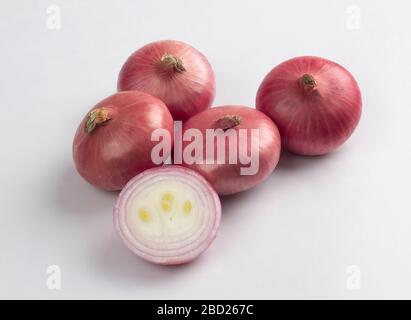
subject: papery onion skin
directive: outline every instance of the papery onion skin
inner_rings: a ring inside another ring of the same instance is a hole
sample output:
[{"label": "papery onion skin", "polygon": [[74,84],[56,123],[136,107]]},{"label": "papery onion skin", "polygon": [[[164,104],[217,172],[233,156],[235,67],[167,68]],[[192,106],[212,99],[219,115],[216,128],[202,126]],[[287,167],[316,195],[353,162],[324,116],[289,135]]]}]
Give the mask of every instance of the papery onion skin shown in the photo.
[{"label": "papery onion skin", "polygon": [[302,155],[321,155],[331,152],[345,142],[353,132],[360,120],[362,105],[361,93],[357,83],[352,74],[340,65],[324,58],[309,56],[304,56],[291,59],[282,63],[270,71],[261,84],[256,97],[256,108],[269,116],[277,125],[281,134],[283,147],[291,152]]},{"label": "papery onion skin", "polygon": [[[151,141],[151,134],[155,129],[162,128],[169,131],[171,140],[173,136],[173,119],[166,106],[161,100],[143,92],[131,91],[117,93],[100,102],[88,112],[79,126],[76,133],[73,144],[73,158],[77,169],[81,176],[94,186],[109,191],[121,190],[128,181],[137,174],[149,168],[156,166],[151,160],[151,148],[159,142]],[[106,116],[108,119],[103,119],[101,124],[93,124],[93,116],[98,119]]]},{"label": "papery onion skin", "polygon": [[[183,165],[200,173],[208,180],[219,195],[227,195],[237,193],[251,188],[257,185],[267,178],[273,171],[279,160],[281,149],[281,140],[279,132],[276,126],[269,117],[256,109],[244,106],[239,106],[225,105],[227,106],[214,107],[198,114],[186,121],[183,126],[183,135],[189,128],[194,128],[198,129],[202,132],[204,149],[203,154],[206,155],[206,129],[229,128],[237,131],[237,136],[239,138],[238,129],[246,129],[249,134],[250,129],[259,129],[259,144],[258,148],[259,158],[259,168],[256,174],[252,175],[240,175],[240,169],[248,166],[239,162],[236,164],[230,164],[226,156],[225,163],[221,164],[216,163],[212,164],[199,163],[189,164],[183,159]],[[248,134],[247,144],[247,152],[251,152],[250,137]],[[227,117],[233,119],[233,126],[227,125]],[[183,151],[190,142],[183,141]],[[229,146],[228,138],[225,146],[227,154]],[[214,160],[216,161],[217,152],[215,147],[215,155]],[[239,147],[237,152],[240,153]]]},{"label": "papery onion skin", "polygon": [[[181,166],[171,165],[166,165],[161,167],[149,169],[141,173],[128,182],[122,191],[121,191],[113,211],[113,219],[116,230],[127,247],[136,255],[152,263],[163,265],[178,265],[188,263],[196,259],[208,248],[215,238],[221,221],[221,204],[218,195],[208,182],[200,175],[194,171]],[[188,180],[199,187],[213,207],[212,212],[206,212],[210,219],[207,226],[209,227],[208,231],[204,234],[198,236],[199,241],[194,241],[195,247],[185,251],[185,246],[193,246],[193,242],[188,243],[182,242],[179,248],[180,253],[176,255],[174,249],[167,248],[168,243],[164,243],[164,246],[161,251],[158,247],[154,249],[146,246],[138,241],[131,233],[126,221],[128,202],[136,189],[145,181],[152,181],[156,175],[161,175],[165,176],[170,175],[179,176]]]},{"label": "papery onion skin", "polygon": [[189,45],[180,41],[168,40],[164,40],[148,44],[135,52],[130,56],[121,69],[118,80],[118,91],[131,90],[139,90],[153,95],[161,99],[166,104],[175,120],[184,120],[197,113],[210,107],[214,99],[215,93],[215,76],[210,64],[204,55],[196,49]]}]

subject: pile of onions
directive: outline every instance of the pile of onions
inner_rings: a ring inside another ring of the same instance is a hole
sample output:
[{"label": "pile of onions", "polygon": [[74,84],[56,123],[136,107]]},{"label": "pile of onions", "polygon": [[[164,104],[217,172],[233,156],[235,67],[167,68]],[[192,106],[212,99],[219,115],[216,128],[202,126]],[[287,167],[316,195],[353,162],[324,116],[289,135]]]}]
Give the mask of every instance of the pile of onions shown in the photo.
[{"label": "pile of onions", "polygon": [[[117,93],[103,100],[90,110],[77,129],[73,144],[73,156],[76,167],[81,176],[95,186],[107,190],[121,190],[129,180],[137,174],[156,165],[151,158],[151,151],[157,142],[151,140],[152,131],[159,128],[167,130],[173,137],[173,120],[171,115],[164,103],[158,99],[148,94],[135,91]],[[165,160],[170,154],[164,154]]]},{"label": "pile of onions", "polygon": [[221,221],[221,205],[218,196],[205,179],[197,173],[189,169],[177,166],[165,166],[165,167],[149,169],[133,178],[121,192],[114,210],[114,221],[116,229],[127,247],[133,252],[144,259],[157,264],[170,265],[187,263],[193,260],[206,250],[214,239]]},{"label": "pile of onions", "polygon": [[206,57],[200,52],[189,45],[178,41],[166,40],[151,43],[141,48],[131,55],[121,69],[118,80],[118,91],[133,90],[137,90],[149,93],[161,99],[166,104],[175,120],[184,120],[197,113],[210,107],[213,101],[215,93],[215,79],[213,71]]},{"label": "pile of onions", "polygon": [[[213,71],[205,56],[193,47],[182,42],[169,40],[150,43],[133,53],[124,64],[118,78],[118,92],[102,101],[90,110],[77,129],[73,144],[73,156],[76,167],[81,176],[94,186],[107,190],[122,190],[113,211],[115,228],[126,246],[138,256],[150,262],[165,265],[183,264],[194,260],[208,248],[216,236],[221,220],[221,205],[218,195],[234,194],[254,187],[270,176],[278,163],[282,146],[289,151],[303,155],[321,155],[332,151],[348,139],[359,122],[362,106],[360,90],[355,79],[346,69],[334,62],[318,57],[298,57],[284,62],[271,70],[260,85],[256,99],[256,109],[243,106],[229,105],[210,108],[215,95],[215,79]],[[173,148],[173,165],[161,166],[170,156]],[[174,120],[184,120],[182,127],[174,129]]]},{"label": "pile of onions", "polygon": [[[203,151],[195,156],[199,157],[189,163],[183,153],[190,153],[185,149],[194,150],[196,141],[183,141],[181,157],[184,166],[188,167],[202,174],[211,184],[218,194],[223,195],[231,194],[246,190],[255,186],[269,176],[277,165],[280,155],[281,139],[276,126],[267,116],[255,109],[243,106],[222,106],[209,109],[194,116],[184,123],[182,132],[183,138],[189,129],[197,129],[199,140]],[[242,170],[250,165],[241,163],[240,159],[248,158],[252,153],[257,154],[258,170],[250,175],[242,174]],[[207,129],[215,130],[213,154],[207,153]],[[219,135],[225,139],[224,162],[218,160],[218,139]],[[234,145],[230,144],[227,134],[229,129],[236,136]],[[236,149],[237,163],[230,162],[229,152]],[[240,141],[241,131],[246,134],[246,141]],[[252,129],[256,129],[258,133],[258,141],[252,134]],[[176,140],[175,149],[179,147]]]},{"label": "pile of onions", "polygon": [[256,107],[270,117],[277,125],[281,134],[283,147],[294,153],[304,155],[321,155],[330,152],[345,142],[355,129],[360,119],[362,103],[360,90],[354,78],[346,69],[334,62],[321,58],[308,56],[295,58],[282,63],[270,71],[261,84],[258,91],[256,101]]}]

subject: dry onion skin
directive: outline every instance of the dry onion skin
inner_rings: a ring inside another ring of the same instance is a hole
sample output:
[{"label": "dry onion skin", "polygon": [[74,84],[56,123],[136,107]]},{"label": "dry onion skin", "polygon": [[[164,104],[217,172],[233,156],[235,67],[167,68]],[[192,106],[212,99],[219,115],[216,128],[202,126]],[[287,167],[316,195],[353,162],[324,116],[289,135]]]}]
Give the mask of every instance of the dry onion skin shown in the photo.
[{"label": "dry onion skin", "polygon": [[[201,145],[203,149],[201,156],[192,163],[188,163],[186,158],[182,159],[182,165],[198,172],[207,179],[219,195],[226,195],[233,194],[247,190],[256,186],[269,177],[277,165],[279,160],[281,149],[281,138],[278,129],[271,119],[263,113],[253,108],[234,105],[227,105],[212,108],[204,111],[188,119],[183,125],[183,135],[190,129],[195,129],[201,131]],[[248,175],[241,174],[242,170],[251,165],[241,163],[240,159],[248,157],[253,151],[253,145],[258,159],[258,167],[255,173]],[[218,137],[223,137],[229,130],[235,134],[235,145],[230,144],[229,138],[224,138],[225,158],[218,162]],[[210,129],[217,130],[214,139],[214,152],[212,156],[207,155],[207,133]],[[236,163],[230,163],[229,155],[235,149]],[[194,142],[184,140],[182,147],[184,151]],[[259,137],[257,141],[251,134],[253,130],[258,130]],[[241,131],[246,133],[246,141],[241,141]]]},{"label": "dry onion skin", "polygon": [[[110,191],[121,190],[129,180],[142,171],[160,165],[152,162],[151,150],[158,143],[150,138],[155,129],[163,129],[168,131],[171,138],[170,145],[172,144],[173,128],[173,119],[165,104],[160,100],[146,93],[135,91],[117,93],[101,101],[89,111],[77,129],[73,144],[73,158],[77,169],[80,175],[91,184],[99,188]],[[168,154],[164,154],[164,158],[168,157],[171,150]]]},{"label": "dry onion skin", "polygon": [[207,249],[216,236],[221,218],[221,205],[217,194],[203,177],[190,169],[173,165],[169,165],[147,170],[133,178],[121,192],[114,210],[114,223],[117,231],[127,247],[138,256],[152,263],[164,265],[174,265],[187,263],[194,260]]},{"label": "dry onion skin", "polygon": [[149,93],[161,99],[166,104],[175,120],[185,120],[193,115],[210,107],[214,99],[215,93],[215,76],[210,64],[205,56],[195,48],[183,42],[171,40],[164,40],[151,43],[146,45],[135,52],[130,56],[121,69],[118,80],[118,91],[137,90]]},{"label": "dry onion skin", "polygon": [[360,90],[356,81],[350,72],[340,65],[324,58],[308,56],[304,56],[291,59],[280,64],[270,71],[261,84],[258,91],[256,101],[256,108],[269,116],[276,124],[280,130],[283,147],[291,152],[302,155],[322,155],[332,151],[344,143],[352,134],[360,119],[362,107],[362,102]]}]

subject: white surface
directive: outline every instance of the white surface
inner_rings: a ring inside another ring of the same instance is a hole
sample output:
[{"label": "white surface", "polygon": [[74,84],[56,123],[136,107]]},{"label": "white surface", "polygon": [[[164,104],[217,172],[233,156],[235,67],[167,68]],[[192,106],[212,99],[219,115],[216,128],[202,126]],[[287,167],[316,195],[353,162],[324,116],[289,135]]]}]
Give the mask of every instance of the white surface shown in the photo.
[{"label": "white surface", "polygon": [[[83,1],[8,1],[0,3],[1,133],[3,138],[1,151],[0,298],[164,298],[411,298],[411,141],[411,41],[411,6],[409,1],[353,1],[361,10],[361,28],[352,30],[348,27],[351,1],[176,1]],[[354,135],[338,152],[319,158],[284,156],[277,170],[265,183],[251,191],[223,200],[223,220],[218,237],[209,250],[196,262],[182,267],[158,267],[140,260],[125,248],[113,231],[111,211],[117,194],[98,191],[82,180],[74,170],[71,155],[72,138],[80,120],[92,105],[115,91],[118,71],[129,54],[144,44],[159,39],[178,39],[192,44],[208,57],[215,71],[218,84],[215,105],[234,104],[254,105],[255,93],[264,75],[280,61],[299,55],[319,55],[339,62],[355,75],[363,92],[363,117]],[[47,265],[59,265],[62,273],[62,290],[50,290],[46,287]],[[60,6],[62,18],[61,30],[47,29],[47,7],[53,4]],[[361,269],[361,289],[352,291],[347,288],[347,267],[357,264]]]}]

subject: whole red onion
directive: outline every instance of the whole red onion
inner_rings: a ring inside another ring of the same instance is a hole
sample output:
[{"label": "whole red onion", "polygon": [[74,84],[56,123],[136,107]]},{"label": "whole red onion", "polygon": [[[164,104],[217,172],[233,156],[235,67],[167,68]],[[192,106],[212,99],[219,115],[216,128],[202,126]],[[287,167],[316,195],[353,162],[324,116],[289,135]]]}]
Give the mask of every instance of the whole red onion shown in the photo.
[{"label": "whole red onion", "polygon": [[118,91],[131,90],[139,90],[153,95],[161,99],[166,104],[175,120],[184,120],[197,113],[210,107],[213,101],[215,93],[215,79],[213,71],[206,57],[200,52],[189,45],[178,41],[166,40],[151,43],[134,52],[128,59],[121,69],[118,80]]},{"label": "whole red onion", "polygon": [[294,153],[304,155],[320,155],[330,152],[345,142],[356,128],[360,118],[362,105],[360,90],[355,79],[345,68],[334,62],[318,57],[305,56],[292,59],[282,63],[270,71],[261,84],[258,91],[256,101],[256,107],[270,117],[277,125],[281,134],[283,147]]},{"label": "whole red onion", "polygon": [[[207,179],[218,193],[222,195],[231,194],[246,190],[255,186],[269,176],[277,165],[280,154],[281,139],[276,126],[267,116],[255,109],[242,106],[222,106],[209,109],[194,116],[184,123],[182,133],[183,139],[181,157],[179,157],[178,144],[175,145],[174,162],[182,161],[183,165],[199,172]],[[224,158],[219,157],[219,139],[225,141],[220,155],[224,155]],[[211,132],[213,134],[211,140],[214,144],[207,152],[207,147],[211,147],[208,141]],[[202,148],[199,154],[192,152],[196,145]],[[191,133],[199,139],[190,139]],[[229,135],[234,137],[231,144]],[[248,158],[251,162],[241,161]],[[235,157],[230,161],[230,155]],[[256,162],[257,167],[253,166]]]},{"label": "whole red onion", "polygon": [[173,265],[186,263],[192,261],[207,249],[215,237],[221,220],[221,205],[217,194],[203,177],[192,170],[178,166],[168,165],[158,168],[154,168],[147,170],[133,178],[121,192],[114,210],[114,221],[117,231],[128,248],[140,257],[154,263],[166,265]]},{"label": "whole red onion", "polygon": [[[161,128],[166,130],[170,133],[170,150],[172,144],[173,128],[173,119],[165,104],[160,100],[148,94],[137,91],[130,91],[117,93],[103,100],[90,110],[78,127],[73,144],[73,156],[76,167],[82,177],[95,186],[107,190],[120,190],[132,177],[146,169],[156,166],[151,159],[151,150],[158,142],[152,140],[151,135],[155,129]],[[165,160],[169,155],[171,150],[165,151],[163,155]]]}]

